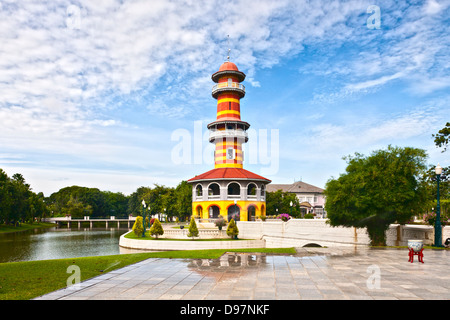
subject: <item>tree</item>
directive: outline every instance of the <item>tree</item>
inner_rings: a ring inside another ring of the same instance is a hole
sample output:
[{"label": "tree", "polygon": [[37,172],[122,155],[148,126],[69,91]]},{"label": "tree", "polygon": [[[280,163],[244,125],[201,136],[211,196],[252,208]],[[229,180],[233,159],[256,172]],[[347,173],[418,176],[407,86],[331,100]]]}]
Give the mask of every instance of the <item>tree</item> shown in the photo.
[{"label": "tree", "polygon": [[[446,166],[448,167],[443,167],[442,172],[440,179],[440,214],[443,225],[450,217],[450,166]],[[437,183],[436,179],[435,166],[431,165],[425,173],[424,172],[423,179],[425,180],[428,196],[427,207],[425,211],[428,215],[432,214],[432,208],[436,208],[437,204]]]},{"label": "tree", "polygon": [[9,223],[10,215],[11,217],[12,203],[12,197],[11,192],[9,187],[10,181],[10,180],[7,174],[1,169],[0,170],[0,223],[2,222]]},{"label": "tree", "polygon": [[135,234],[136,236],[140,237],[142,234],[144,229],[143,226],[143,217],[141,216],[137,216],[134,224],[133,225],[132,230]]},{"label": "tree", "polygon": [[112,216],[121,217],[126,217],[127,215],[128,201],[128,197],[121,193],[122,192],[117,192],[115,193],[107,191],[108,192],[103,192],[105,201],[106,202],[105,207],[108,214]]},{"label": "tree", "polygon": [[406,147],[402,148],[389,146],[386,150],[377,150],[367,157],[357,153],[353,156],[346,157],[347,163],[346,173],[341,175],[338,179],[331,179],[327,182],[324,193],[327,198],[325,206],[331,226],[340,226],[366,228],[372,245],[385,245],[386,241],[385,232],[393,222],[405,223],[414,215],[419,214],[426,203],[427,195],[422,177],[425,167],[426,154],[424,150]]},{"label": "tree", "polygon": [[190,223],[188,231],[188,237],[198,237],[199,233],[194,217],[192,217]]},{"label": "tree", "polygon": [[437,147],[444,147],[443,151],[441,152],[445,152],[449,142],[450,134],[450,122],[447,122],[445,127],[437,132],[439,133],[435,135],[436,134],[431,135],[435,138],[434,142]]},{"label": "tree", "polygon": [[[270,192],[266,192],[266,204],[267,208],[266,212],[270,215],[275,215],[283,213],[288,213],[295,217],[299,217],[301,212],[300,209],[300,205],[298,199],[294,193],[284,192],[277,190],[278,191]],[[293,204],[292,209],[290,205],[291,201]]]},{"label": "tree", "polygon": [[153,223],[151,228],[150,229],[150,234],[155,237],[158,238],[158,235],[163,235],[164,233],[164,231],[160,222],[158,219],[155,219]]},{"label": "tree", "polygon": [[85,216],[91,216],[93,210],[91,206],[89,204],[85,204],[78,199],[78,198],[71,195],[69,200],[64,208],[66,214],[71,216],[73,218],[81,218]]},{"label": "tree", "polygon": [[12,196],[12,204],[10,214],[10,219],[14,222],[28,220],[27,217],[29,210],[29,199],[31,195],[30,185],[26,184],[24,178],[21,174],[17,173],[12,176],[9,185],[9,189]]},{"label": "tree", "polygon": [[151,188],[142,186],[138,188],[135,192],[130,195],[128,199],[128,207],[127,211],[128,215],[130,215],[137,216],[141,214],[142,210],[142,201],[143,199],[147,203],[147,207],[150,203],[150,198],[149,194],[151,190]]},{"label": "tree", "polygon": [[79,217],[84,215],[96,218],[110,216],[110,215],[117,216],[121,214],[126,215],[124,204],[128,203],[128,199],[119,193],[115,194],[108,192],[103,192],[96,188],[91,188],[76,186],[61,188],[59,191],[52,194],[46,201],[55,216],[70,214],[75,217]]},{"label": "tree", "polygon": [[235,219],[231,219],[229,223],[226,231],[227,235],[231,237],[232,238],[236,238],[239,233],[238,227],[237,226],[234,220]]},{"label": "tree", "polygon": [[188,217],[192,215],[192,186],[185,181],[180,182],[175,189],[175,196],[176,200],[175,205],[175,211],[180,220],[184,220]]}]

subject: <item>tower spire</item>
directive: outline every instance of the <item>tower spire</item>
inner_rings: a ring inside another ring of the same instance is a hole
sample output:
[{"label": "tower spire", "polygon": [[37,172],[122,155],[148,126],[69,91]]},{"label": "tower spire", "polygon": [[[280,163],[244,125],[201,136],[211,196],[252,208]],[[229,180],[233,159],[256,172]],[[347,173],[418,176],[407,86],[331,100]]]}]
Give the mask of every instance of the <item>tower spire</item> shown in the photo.
[{"label": "tower spire", "polygon": [[227,61],[230,61],[230,51],[231,51],[229,43],[229,35],[227,35],[227,44],[228,50]]}]

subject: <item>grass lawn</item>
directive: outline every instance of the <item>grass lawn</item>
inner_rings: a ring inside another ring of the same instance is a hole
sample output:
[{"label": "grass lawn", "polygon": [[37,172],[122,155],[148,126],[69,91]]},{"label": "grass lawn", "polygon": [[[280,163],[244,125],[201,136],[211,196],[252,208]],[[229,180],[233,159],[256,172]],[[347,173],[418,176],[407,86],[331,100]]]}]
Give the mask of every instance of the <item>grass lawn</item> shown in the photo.
[{"label": "grass lawn", "polygon": [[296,254],[295,248],[280,248],[275,249],[267,248],[259,249],[243,249],[225,250],[221,249],[207,250],[189,250],[156,252],[89,257],[34,261],[20,262],[0,263],[0,300],[28,300],[59,289],[66,287],[68,278],[74,273],[67,273],[67,268],[71,265],[77,265],[80,269],[80,273],[81,281],[83,281],[119,268],[150,258],[214,259],[218,258],[226,252],[262,252],[276,254]]},{"label": "grass lawn", "polygon": [[24,231],[32,229],[41,228],[55,227],[56,225],[53,223],[46,223],[42,222],[40,223],[35,223],[31,224],[27,223],[21,223],[20,226],[16,227],[11,225],[0,224],[0,233],[4,233],[15,232]]}]

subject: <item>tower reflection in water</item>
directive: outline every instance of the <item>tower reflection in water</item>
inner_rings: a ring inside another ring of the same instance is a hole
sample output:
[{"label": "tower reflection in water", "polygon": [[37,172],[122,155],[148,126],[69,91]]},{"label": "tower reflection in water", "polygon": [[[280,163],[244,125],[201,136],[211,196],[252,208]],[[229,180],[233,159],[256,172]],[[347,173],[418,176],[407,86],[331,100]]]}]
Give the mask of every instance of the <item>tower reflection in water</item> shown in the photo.
[{"label": "tower reflection in water", "polygon": [[251,253],[227,253],[216,259],[192,259],[188,265],[189,269],[196,269],[204,271],[219,271],[223,272],[225,268],[235,269],[258,268],[258,267],[266,265],[266,254]]}]

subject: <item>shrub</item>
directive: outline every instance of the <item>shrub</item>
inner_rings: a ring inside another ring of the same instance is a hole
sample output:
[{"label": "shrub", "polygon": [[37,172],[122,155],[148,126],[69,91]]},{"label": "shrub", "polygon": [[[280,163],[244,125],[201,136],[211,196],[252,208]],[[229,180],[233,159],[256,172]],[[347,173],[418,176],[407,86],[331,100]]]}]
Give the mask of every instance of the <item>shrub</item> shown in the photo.
[{"label": "shrub", "polygon": [[190,222],[189,227],[188,237],[198,237],[199,233],[194,217],[192,217]]},{"label": "shrub", "polygon": [[[428,224],[432,226],[434,226],[436,222],[436,212],[432,211],[431,213],[425,213],[423,216],[423,221]],[[440,215],[441,226],[442,225],[447,225],[448,220],[448,216],[446,214],[441,212]]]},{"label": "shrub", "polygon": [[229,223],[226,231],[228,236],[230,236],[232,238],[237,238],[237,236],[239,233],[238,227],[237,226],[234,220],[235,219],[231,219]]},{"label": "shrub", "polygon": [[314,215],[312,213],[308,213],[304,215],[304,219],[314,219]]},{"label": "shrub", "polygon": [[136,236],[138,236],[138,237],[142,235],[144,229],[143,226],[143,220],[142,216],[137,216],[134,224],[133,225],[132,229]]},{"label": "shrub", "polygon": [[160,222],[158,219],[155,219],[153,223],[151,228],[150,229],[150,233],[153,237],[153,234],[157,239],[158,237],[158,235],[163,235],[164,233],[164,231]]}]

